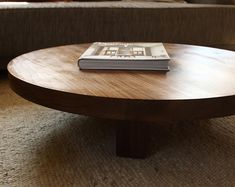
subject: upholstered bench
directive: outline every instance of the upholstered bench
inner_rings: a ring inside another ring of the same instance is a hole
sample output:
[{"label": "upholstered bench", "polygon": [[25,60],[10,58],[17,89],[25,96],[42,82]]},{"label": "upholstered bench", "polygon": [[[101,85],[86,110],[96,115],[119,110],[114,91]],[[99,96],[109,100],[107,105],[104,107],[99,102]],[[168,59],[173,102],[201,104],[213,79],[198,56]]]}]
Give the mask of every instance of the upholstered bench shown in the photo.
[{"label": "upholstered bench", "polygon": [[5,68],[9,60],[21,54],[37,49],[60,45],[89,42],[98,41],[142,41],[151,42],[156,41],[191,44],[209,46],[231,49],[235,49],[235,24],[234,20],[235,14],[235,6],[223,5],[210,5],[179,3],[170,3],[148,2],[118,1],[116,2],[74,2],[42,3],[0,3],[0,21],[1,25],[0,34],[0,67]]}]

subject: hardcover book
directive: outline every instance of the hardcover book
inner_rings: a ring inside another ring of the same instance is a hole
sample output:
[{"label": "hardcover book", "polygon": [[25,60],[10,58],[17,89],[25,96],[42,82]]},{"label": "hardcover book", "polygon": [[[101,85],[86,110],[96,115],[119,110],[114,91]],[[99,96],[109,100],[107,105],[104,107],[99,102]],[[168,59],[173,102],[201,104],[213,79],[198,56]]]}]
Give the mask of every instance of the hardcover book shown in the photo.
[{"label": "hardcover book", "polygon": [[121,69],[130,70],[169,70],[169,62],[170,58],[163,44],[161,43],[123,43],[119,42],[113,43],[96,42],[91,45],[79,58],[78,63],[80,69],[112,69],[123,70]]}]

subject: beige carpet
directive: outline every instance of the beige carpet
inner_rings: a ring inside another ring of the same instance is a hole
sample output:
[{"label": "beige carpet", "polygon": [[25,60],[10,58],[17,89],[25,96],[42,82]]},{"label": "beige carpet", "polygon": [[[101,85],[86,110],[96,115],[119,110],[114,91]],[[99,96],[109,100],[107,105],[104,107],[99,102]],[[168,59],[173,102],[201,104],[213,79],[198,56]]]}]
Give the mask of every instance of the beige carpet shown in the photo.
[{"label": "beige carpet", "polygon": [[115,140],[115,129],[110,121],[92,118],[71,114],[50,109],[31,103],[19,97],[10,90],[6,77],[1,71],[0,82],[0,186],[44,186],[95,186],[99,187],[108,186],[119,186],[123,187],[128,186],[202,186],[235,186],[235,116],[202,121],[191,123],[167,124],[160,124],[152,128],[154,147],[154,154],[145,160],[131,159],[116,157],[114,148]]}]

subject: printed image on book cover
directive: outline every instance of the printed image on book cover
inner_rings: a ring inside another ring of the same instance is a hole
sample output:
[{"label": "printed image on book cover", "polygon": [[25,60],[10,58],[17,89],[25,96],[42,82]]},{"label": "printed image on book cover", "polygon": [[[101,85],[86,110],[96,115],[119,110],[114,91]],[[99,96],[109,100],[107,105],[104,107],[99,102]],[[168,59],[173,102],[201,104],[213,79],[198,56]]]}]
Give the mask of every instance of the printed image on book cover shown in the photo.
[{"label": "printed image on book cover", "polygon": [[169,57],[165,54],[165,50],[158,52],[159,54],[157,55],[152,53],[156,46],[158,44],[155,44],[155,46],[149,45],[144,45],[140,43],[127,44],[123,43],[115,43],[107,45],[106,45],[102,43],[96,43],[95,46],[96,48],[91,55],[92,56],[93,56],[114,57],[122,59],[139,58],[149,57],[154,58],[167,58]]}]

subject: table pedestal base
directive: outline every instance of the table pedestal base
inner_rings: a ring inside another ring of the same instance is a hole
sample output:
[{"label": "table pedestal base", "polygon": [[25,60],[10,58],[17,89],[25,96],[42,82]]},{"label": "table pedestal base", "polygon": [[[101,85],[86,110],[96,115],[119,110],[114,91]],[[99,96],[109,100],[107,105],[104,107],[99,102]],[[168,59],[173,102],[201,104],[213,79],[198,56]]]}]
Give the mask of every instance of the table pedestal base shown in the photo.
[{"label": "table pedestal base", "polygon": [[131,122],[127,121],[129,122],[122,122],[122,124],[118,124],[117,126],[116,139],[116,152],[117,156],[135,158],[146,158],[148,154],[149,144],[149,126],[150,125],[139,122]]}]

